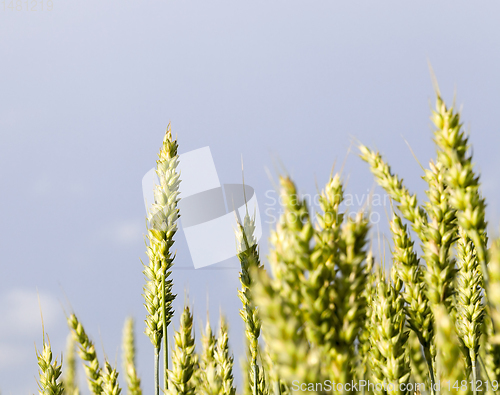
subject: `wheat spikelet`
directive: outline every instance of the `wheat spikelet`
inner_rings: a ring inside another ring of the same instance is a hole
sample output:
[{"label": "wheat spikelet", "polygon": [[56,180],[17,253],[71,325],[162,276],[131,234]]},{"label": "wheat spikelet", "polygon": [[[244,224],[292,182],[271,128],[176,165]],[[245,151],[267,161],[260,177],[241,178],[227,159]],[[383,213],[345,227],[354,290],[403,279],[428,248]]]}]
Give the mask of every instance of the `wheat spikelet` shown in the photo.
[{"label": "wheat spikelet", "polygon": [[121,391],[118,381],[118,373],[114,367],[113,369],[107,360],[105,363],[105,368],[102,374],[102,389],[103,387],[102,395],[120,395]]},{"label": "wheat spikelet", "polygon": [[44,337],[43,345],[43,349],[41,353],[36,351],[39,369],[39,395],[62,395],[64,391],[63,383],[58,382],[62,369],[56,358],[53,362],[52,350],[51,349],[50,342],[46,342]]},{"label": "wheat spikelet", "polygon": [[132,317],[126,319],[123,330],[122,351],[123,369],[125,373],[125,377],[127,386],[127,393],[130,395],[142,395],[141,382],[137,374],[135,356],[136,352],[135,347],[134,320]]},{"label": "wheat spikelet", "polygon": [[84,362],[83,366],[86,373],[88,383],[91,393],[99,395],[103,392],[102,383],[102,375],[94,345],[87,335],[82,325],[74,314],[71,314],[68,318],[68,324],[72,332],[75,341],[79,344],[78,353],[80,357]]}]

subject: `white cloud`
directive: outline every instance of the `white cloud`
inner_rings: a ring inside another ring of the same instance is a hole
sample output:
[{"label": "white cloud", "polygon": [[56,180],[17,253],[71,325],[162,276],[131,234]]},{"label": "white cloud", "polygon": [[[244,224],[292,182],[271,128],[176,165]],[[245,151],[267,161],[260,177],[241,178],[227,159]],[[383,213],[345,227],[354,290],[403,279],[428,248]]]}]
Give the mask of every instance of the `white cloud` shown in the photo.
[{"label": "white cloud", "polygon": [[43,315],[44,325],[46,331],[54,325],[62,311],[59,303],[56,298],[49,294],[43,292],[39,292],[40,304],[39,303],[36,289],[14,288],[0,295],[0,316],[3,318],[0,326],[0,335],[4,336],[9,335],[22,335],[42,333],[42,328],[40,310],[41,305]]},{"label": "white cloud", "polygon": [[103,229],[100,235],[103,239],[119,244],[126,244],[138,241],[143,240],[143,234],[145,229],[145,225],[137,222],[138,221],[122,221],[122,222],[109,225]]}]

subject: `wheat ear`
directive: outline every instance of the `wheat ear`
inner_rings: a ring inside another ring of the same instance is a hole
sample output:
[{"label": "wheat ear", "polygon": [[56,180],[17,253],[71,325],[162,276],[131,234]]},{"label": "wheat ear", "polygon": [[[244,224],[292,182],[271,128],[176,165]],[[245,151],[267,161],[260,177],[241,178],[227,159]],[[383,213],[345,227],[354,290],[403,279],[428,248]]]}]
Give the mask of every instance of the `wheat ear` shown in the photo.
[{"label": "wheat ear", "polygon": [[410,331],[409,335],[408,344],[408,352],[410,361],[411,371],[411,378],[410,380],[414,383],[422,383],[427,386],[428,386],[430,382],[429,377],[429,371],[427,363],[424,355],[423,348],[418,337],[414,331]]},{"label": "wheat ear", "polygon": [[[435,305],[433,309],[436,320],[436,345],[437,355],[436,359],[437,365],[437,378],[436,385],[440,384],[440,394],[470,394],[471,386],[467,381],[467,377],[466,373],[467,368],[467,364],[461,351],[460,343],[452,320],[444,305]],[[458,383],[459,388],[464,382],[468,384],[460,390],[453,386]]]},{"label": "wheat ear", "polygon": [[102,386],[103,390],[102,395],[120,395],[121,391],[118,381],[118,373],[116,369],[112,367],[107,360],[105,363],[105,368],[102,374],[102,382],[103,382]]},{"label": "wheat ear", "polygon": [[317,222],[314,232],[315,244],[311,256],[308,276],[304,276],[302,291],[305,329],[308,339],[319,346],[323,347],[326,354],[334,346],[337,328],[334,324],[334,310],[331,305],[332,301],[338,299],[333,285],[339,261],[339,241],[344,214],[339,212],[339,207],[343,200],[344,191],[340,177],[337,173],[327,183],[319,198],[320,211],[316,215]]},{"label": "wheat ear", "polygon": [[281,288],[276,287],[266,272],[254,269],[251,276],[257,280],[253,284],[252,290],[257,304],[262,321],[263,330],[271,359],[279,377],[286,385],[291,386],[293,379],[302,382],[312,382],[318,379],[320,372],[321,359],[319,350],[314,344],[310,344],[306,338],[302,323],[296,313],[296,305],[286,296],[281,292]]},{"label": "wheat ear", "polygon": [[424,271],[414,250],[414,244],[408,231],[407,226],[402,223],[401,219],[397,214],[393,214],[393,219],[390,225],[394,243],[393,260],[395,270],[398,277],[403,283],[402,296],[406,303],[405,308],[408,319],[408,324],[415,333],[419,341],[423,348],[425,358],[431,378],[431,383],[434,371],[433,354],[434,356],[433,343],[433,326],[432,313],[427,295],[425,282],[423,281]]},{"label": "wheat ear", "polygon": [[305,272],[311,268],[310,256],[312,251],[311,243],[314,232],[305,200],[300,198],[296,186],[289,177],[280,177],[280,198],[284,211],[279,220],[275,231],[271,233],[270,241],[271,247],[269,259],[275,280],[275,285],[280,287],[280,292],[294,305],[293,314],[298,317],[302,315],[302,292],[301,288],[305,281]]},{"label": "wheat ear", "polygon": [[484,313],[484,307],[482,303],[482,293],[481,282],[482,278],[476,257],[473,243],[468,237],[463,229],[460,228],[457,252],[458,257],[457,262],[459,269],[456,287],[457,325],[457,331],[463,342],[469,351],[472,366],[473,380],[476,381],[477,361],[479,347]]},{"label": "wheat ear", "polygon": [[193,317],[188,306],[185,306],[180,318],[180,325],[179,329],[174,336],[174,346],[172,350],[172,369],[168,371],[169,384],[168,389],[168,393],[172,395],[193,395],[196,389],[194,374],[196,361],[195,346],[195,341],[193,331]]},{"label": "wheat ear", "polygon": [[80,393],[77,383],[77,371],[76,364],[75,345],[75,341],[72,335],[70,333],[67,337],[66,350],[64,361],[64,370],[63,377],[64,389],[64,393],[68,395],[79,395]]},{"label": "wheat ear", "polygon": [[427,286],[427,292],[430,302],[434,304],[443,303],[450,313],[453,307],[454,283],[456,272],[454,260],[450,256],[450,249],[456,238],[455,210],[449,205],[448,198],[448,192],[444,180],[444,168],[440,162],[434,163],[430,161],[430,169],[426,171],[424,179],[428,182],[429,188],[427,192],[429,200],[425,206],[429,217],[427,228],[425,230],[426,237],[423,241],[423,247],[427,268],[425,275]]},{"label": "wheat ear", "polygon": [[350,218],[343,224],[340,235],[339,242],[338,269],[331,290],[331,299],[334,307],[333,324],[336,329],[334,337],[334,346],[331,351],[333,361],[332,372],[335,382],[349,383],[353,378],[355,358],[355,341],[358,336],[366,318],[366,310],[367,302],[364,290],[367,284],[368,270],[366,262],[367,254],[366,248],[369,224],[366,218],[362,213],[358,213],[354,219]]},{"label": "wheat ear", "polygon": [[217,364],[217,369],[222,382],[222,386],[221,395],[235,395],[236,391],[234,386],[233,369],[234,359],[230,352],[228,341],[228,328],[227,323],[223,316],[221,316],[219,333],[216,346],[214,353],[214,358]]},{"label": "wheat ear", "polygon": [[236,232],[238,257],[241,265],[240,280],[242,288],[238,291],[238,295],[243,305],[240,314],[245,324],[245,332],[248,342],[251,362],[250,367],[250,379],[249,381],[253,395],[263,395],[259,388],[259,384],[262,385],[264,372],[261,371],[262,367],[258,363],[259,335],[260,337],[261,324],[256,307],[253,302],[251,288],[253,280],[251,276],[251,272],[252,268],[262,269],[258,248],[254,235],[255,227],[255,218],[250,217],[247,212],[242,223],[239,223]]},{"label": "wheat ear", "polygon": [[404,306],[404,300],[400,293],[403,283],[392,269],[393,282],[387,282],[382,274],[378,276],[379,280],[371,307],[373,323],[371,337],[372,366],[373,376],[378,382],[387,384],[387,394],[401,395],[407,393],[406,386],[410,378],[410,369],[408,355],[406,350],[408,337],[408,332],[405,325],[406,317]]},{"label": "wheat ear", "polygon": [[379,185],[387,192],[392,199],[399,204],[397,206],[401,213],[412,225],[412,227],[422,240],[426,239],[424,233],[427,223],[427,216],[424,209],[418,205],[416,194],[410,194],[409,190],[404,185],[402,179],[392,173],[390,166],[383,160],[381,155],[371,150],[362,144],[359,148],[361,152],[360,157],[369,164],[370,169]]},{"label": "wheat ear", "polygon": [[444,164],[447,169],[446,174],[446,183],[449,187],[450,202],[457,211],[456,215],[459,224],[465,231],[475,245],[477,258],[481,265],[484,279],[488,283],[488,273],[486,269],[486,264],[488,260],[485,235],[486,231],[485,210],[486,204],[479,191],[479,176],[473,171],[472,155],[468,153],[469,149],[468,138],[463,130],[460,120],[460,114],[452,107],[448,108],[442,99],[438,92],[435,109],[431,118],[436,128],[434,135],[435,142],[439,148],[438,153],[438,161]]},{"label": "wheat ear", "polygon": [[[368,273],[366,285],[363,293],[363,297],[366,302],[366,316],[367,318],[362,325],[358,338],[357,353],[357,362],[358,366],[356,371],[358,380],[369,380],[371,375],[370,362],[370,353],[371,343],[370,339],[372,330],[373,323],[371,319],[368,319],[372,316],[371,303],[376,291],[377,276],[373,271],[375,260],[373,256],[372,250],[369,249],[366,260],[367,264],[366,271]],[[366,389],[363,387],[362,393],[364,394]]]},{"label": "wheat ear", "polygon": [[45,336],[44,339],[42,352],[36,351],[39,369],[39,395],[62,395],[64,391],[63,383],[58,380],[62,372],[61,364],[56,359],[53,361],[51,346],[49,341],[45,341]]},{"label": "wheat ear", "polygon": [[123,369],[125,373],[125,377],[127,386],[127,391],[128,395],[142,395],[141,382],[137,374],[135,357],[136,352],[135,345],[134,320],[132,317],[126,319],[123,330],[122,343],[122,353]]},{"label": "wheat ear", "polygon": [[177,154],[178,144],[172,137],[171,129],[169,124],[166,132],[161,149],[158,156],[156,172],[160,182],[155,188],[154,192],[155,202],[148,213],[148,219],[149,227],[147,237],[149,244],[146,251],[149,259],[148,265],[144,265],[144,273],[146,280],[144,288],[145,307],[147,311],[145,332],[149,337],[155,349],[155,394],[159,395],[159,355],[162,338],[164,353],[164,384],[167,388],[168,350],[167,328],[173,315],[172,302],[176,297],[172,292],[172,281],[169,277],[171,273],[170,269],[173,263],[174,255],[171,250],[174,240],[173,238],[177,230],[178,209],[180,176],[177,169],[179,159]]},{"label": "wheat ear", "polygon": [[87,335],[82,325],[78,320],[74,313],[68,317],[68,324],[71,330],[75,340],[79,344],[78,353],[83,362],[84,361],[83,365],[86,373],[89,388],[92,394],[99,395],[103,392],[102,383],[102,374],[95,349],[94,345]]}]

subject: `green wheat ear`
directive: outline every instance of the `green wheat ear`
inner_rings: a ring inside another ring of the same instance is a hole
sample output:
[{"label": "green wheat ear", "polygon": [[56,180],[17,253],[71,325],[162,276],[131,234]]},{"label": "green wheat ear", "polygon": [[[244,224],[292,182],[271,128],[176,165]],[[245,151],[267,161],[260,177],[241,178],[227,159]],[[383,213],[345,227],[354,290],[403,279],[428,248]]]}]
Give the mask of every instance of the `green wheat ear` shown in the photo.
[{"label": "green wheat ear", "polygon": [[482,281],[479,264],[477,260],[473,243],[468,237],[463,229],[460,229],[457,249],[458,255],[457,263],[459,267],[456,288],[457,324],[457,331],[468,351],[471,361],[474,378],[476,374],[477,359],[482,331],[482,325],[484,314],[484,307],[482,303],[483,298],[481,285]]},{"label": "green wheat ear", "polygon": [[[394,243],[393,261],[396,274],[403,283],[404,287],[401,291],[402,296],[406,302],[405,309],[408,319],[408,324],[416,336],[423,348],[424,357],[428,367],[430,376],[433,376],[434,365],[432,348],[434,332],[433,323],[433,317],[426,291],[426,284],[423,279],[425,270],[420,264],[419,259],[414,249],[414,244],[408,231],[407,226],[403,224],[401,219],[397,214],[393,214],[393,219],[390,225]],[[414,344],[414,348],[418,347]]]},{"label": "green wheat ear", "polygon": [[134,320],[131,316],[125,322],[123,330],[122,352],[123,368],[124,369],[128,395],[142,395],[141,385],[141,381],[138,376],[136,367],[135,356],[136,352],[135,347]]},{"label": "green wheat ear", "polygon": [[207,316],[207,321],[205,329],[201,336],[202,352],[199,358],[199,366],[195,373],[197,392],[206,395],[218,395],[222,389],[222,381],[218,373],[217,366],[215,359],[215,352],[217,345],[217,340],[213,332]]},{"label": "green wheat ear", "polygon": [[449,188],[451,205],[457,210],[458,225],[462,227],[475,246],[478,260],[482,267],[482,273],[486,282],[488,282],[488,274],[486,268],[486,264],[488,260],[486,240],[485,200],[481,195],[479,189],[480,185],[479,178],[473,170],[472,156],[469,152],[469,143],[461,124],[460,115],[453,107],[448,108],[437,91],[436,107],[431,118],[435,126],[434,139],[438,147],[438,161],[447,168],[445,180]]},{"label": "green wheat ear", "polygon": [[52,352],[50,342],[44,340],[43,349],[41,353],[36,351],[39,369],[39,395],[62,395],[64,391],[63,384],[57,381],[61,375],[62,369],[61,364],[58,363],[57,359],[53,360]]},{"label": "green wheat ear", "polygon": [[264,386],[264,374],[262,364],[259,366],[258,362],[259,344],[259,339],[261,328],[261,324],[256,307],[253,301],[251,288],[253,280],[250,271],[254,268],[261,270],[264,269],[260,262],[258,247],[254,236],[255,228],[255,218],[249,216],[248,211],[244,218],[243,223],[239,223],[236,232],[238,257],[241,265],[240,280],[242,288],[238,292],[238,296],[242,303],[242,309],[240,309],[240,314],[245,324],[245,334],[248,341],[250,358],[251,360],[249,373],[249,381],[251,389],[253,395],[262,395],[262,390],[258,388]]},{"label": "green wheat ear", "polygon": [[444,306],[440,305],[436,305],[433,310],[436,321],[436,345],[437,355],[436,359],[437,365],[437,378],[436,383],[441,383],[441,394],[471,394],[471,387],[470,383],[464,388],[454,388],[455,383],[458,383],[458,387],[461,386],[462,381],[467,382],[467,377],[466,373],[467,367],[467,363],[461,351],[461,346],[452,319]]},{"label": "green wheat ear", "polygon": [[118,381],[118,373],[115,368],[114,369],[107,360],[105,363],[105,369],[102,374],[103,382],[102,386],[103,390],[102,395],[120,395],[121,391]]},{"label": "green wheat ear", "polygon": [[158,157],[156,171],[159,181],[154,190],[155,201],[148,213],[148,222],[149,228],[146,237],[148,241],[146,252],[149,259],[148,265],[144,265],[143,273],[146,280],[143,294],[145,301],[144,305],[147,311],[145,332],[155,348],[155,394],[159,395],[159,355],[163,338],[164,386],[168,387],[166,370],[168,369],[168,347],[167,328],[173,316],[172,302],[176,298],[172,292],[173,280],[169,279],[175,255],[171,250],[174,242],[173,238],[177,230],[177,220],[179,216],[179,208],[178,210],[180,176],[177,170],[179,159],[177,152],[178,147],[177,140],[173,139],[169,124]]},{"label": "green wheat ear", "polygon": [[75,341],[73,336],[70,333],[67,338],[66,352],[64,360],[64,371],[63,378],[64,388],[64,393],[68,395],[79,395],[80,393],[77,383],[77,371],[76,366],[75,345]]},{"label": "green wheat ear", "polygon": [[378,285],[371,304],[372,318],[373,325],[370,339],[372,343],[371,352],[371,357],[373,377],[377,382],[382,383],[392,384],[392,389],[388,388],[387,393],[397,395],[408,394],[404,389],[410,378],[410,369],[407,351],[408,332],[406,328],[406,317],[404,309],[404,300],[401,295],[402,281],[396,276],[394,268],[392,274],[393,282],[386,280],[382,273],[378,277]]},{"label": "green wheat ear", "polygon": [[94,345],[87,335],[82,325],[78,320],[74,313],[68,317],[68,324],[72,332],[72,334],[75,340],[79,345],[78,353],[83,362],[84,369],[86,373],[89,388],[92,394],[99,395],[103,392],[102,383],[102,374],[95,349]]},{"label": "green wheat ear", "polygon": [[222,381],[221,395],[236,395],[236,390],[233,383],[234,380],[233,375],[233,371],[234,359],[230,352],[228,341],[228,331],[227,322],[221,314],[219,334],[214,352],[214,358],[217,364],[218,373]]},{"label": "green wheat ear", "polygon": [[183,311],[180,318],[180,325],[179,330],[175,333],[174,338],[175,345],[171,353],[172,363],[172,370],[168,371],[169,386],[168,387],[168,393],[172,395],[191,395],[195,394],[196,386],[194,374],[196,361],[195,346],[195,341],[193,331],[193,317],[188,306],[186,306]]}]

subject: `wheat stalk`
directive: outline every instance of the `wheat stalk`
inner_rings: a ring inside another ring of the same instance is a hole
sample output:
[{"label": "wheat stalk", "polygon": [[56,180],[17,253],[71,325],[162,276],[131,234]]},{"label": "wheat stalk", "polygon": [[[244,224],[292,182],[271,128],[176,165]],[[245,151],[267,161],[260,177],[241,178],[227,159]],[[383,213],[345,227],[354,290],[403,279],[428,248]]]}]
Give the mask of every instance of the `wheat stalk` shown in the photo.
[{"label": "wheat stalk", "polygon": [[134,321],[132,317],[126,319],[123,330],[122,351],[123,369],[125,373],[125,377],[127,386],[127,393],[130,395],[142,395],[141,382],[137,374],[135,356],[136,351],[135,346]]},{"label": "wheat stalk", "polygon": [[171,249],[174,242],[173,238],[177,230],[177,220],[179,216],[179,211],[177,207],[178,201],[180,179],[177,171],[178,161],[177,151],[178,147],[177,141],[172,138],[170,124],[166,132],[161,149],[158,156],[156,172],[160,182],[154,189],[155,202],[148,213],[148,219],[149,227],[147,237],[149,244],[146,251],[149,259],[149,264],[144,266],[144,273],[146,280],[144,288],[145,307],[147,311],[146,322],[146,332],[155,348],[155,369],[156,395],[159,395],[159,355],[162,338],[164,351],[164,384],[166,389],[168,384],[166,371],[168,367],[168,345],[167,328],[173,315],[172,302],[176,297],[172,292],[172,280],[168,279],[171,273],[169,270],[173,264],[174,256]]}]

